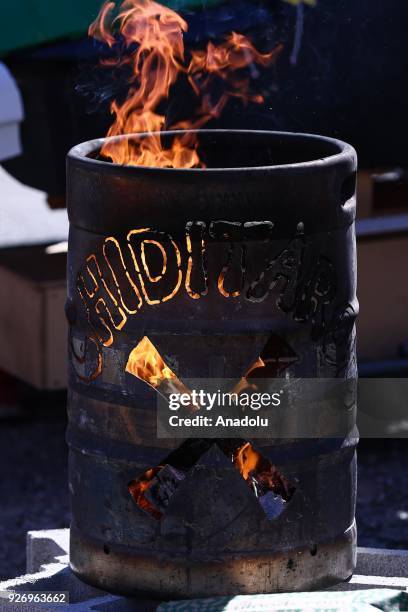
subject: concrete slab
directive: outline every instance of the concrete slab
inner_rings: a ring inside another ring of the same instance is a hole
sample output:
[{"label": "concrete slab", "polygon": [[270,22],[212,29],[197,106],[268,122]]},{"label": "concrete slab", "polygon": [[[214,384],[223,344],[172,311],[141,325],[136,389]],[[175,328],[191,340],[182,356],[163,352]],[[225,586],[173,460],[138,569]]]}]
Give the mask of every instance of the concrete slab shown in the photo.
[{"label": "concrete slab", "polygon": [[[3,595],[0,599],[0,611],[42,612],[50,610],[54,612],[60,608],[54,604],[10,604],[5,597],[3,591],[28,592],[68,592],[70,604],[62,607],[63,611],[85,612],[89,611],[106,612],[152,612],[156,610],[161,601],[146,599],[141,593],[140,597],[128,598],[114,595],[87,585],[78,579],[68,568],[69,548],[69,529],[57,529],[55,530],[33,531],[27,533],[27,575],[0,583],[0,591]],[[408,551],[359,548],[357,570],[350,582],[332,588],[331,591],[357,590],[374,588],[408,590]]]},{"label": "concrete slab", "polygon": [[44,566],[54,563],[59,563],[67,566],[69,562],[69,529],[56,529],[50,530],[29,531],[27,534],[26,547],[26,570],[27,574],[33,574],[42,570]]}]

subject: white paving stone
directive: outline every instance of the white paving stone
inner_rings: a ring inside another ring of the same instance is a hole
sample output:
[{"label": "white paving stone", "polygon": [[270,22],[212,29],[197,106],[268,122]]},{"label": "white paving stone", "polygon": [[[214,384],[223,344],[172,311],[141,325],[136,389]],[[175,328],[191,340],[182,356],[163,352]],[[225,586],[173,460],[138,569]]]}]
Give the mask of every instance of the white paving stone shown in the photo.
[{"label": "white paving stone", "polygon": [[[9,604],[6,599],[0,599],[0,611],[39,612],[60,610],[70,612],[153,612],[160,602],[151,600],[120,597],[89,586],[78,579],[68,568],[69,546],[69,529],[57,529],[55,530],[33,531],[27,533],[27,574],[0,584],[0,591],[14,591],[18,592],[31,591],[68,591],[71,604],[62,606],[29,604]],[[358,548],[358,562],[356,572],[350,582],[335,586],[331,590],[355,590],[377,588],[391,588],[401,590],[408,590],[408,551],[400,551],[380,549]]]}]

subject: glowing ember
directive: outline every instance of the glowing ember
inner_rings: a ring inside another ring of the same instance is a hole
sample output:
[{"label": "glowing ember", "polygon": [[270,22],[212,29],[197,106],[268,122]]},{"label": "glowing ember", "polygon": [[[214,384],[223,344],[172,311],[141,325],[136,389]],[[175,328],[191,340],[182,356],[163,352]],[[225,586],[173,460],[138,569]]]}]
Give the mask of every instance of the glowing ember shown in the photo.
[{"label": "glowing ember", "polygon": [[[169,402],[172,393],[182,394],[191,396],[191,390],[179,380],[174,372],[168,367],[159,353],[149,338],[145,336],[131,352],[128,359],[125,371],[153,387],[161,395]],[[184,408],[189,412],[195,412],[200,409],[191,399],[191,404]]]},{"label": "glowing ember", "polygon": [[248,484],[254,491],[257,497],[261,498],[271,492],[281,497],[283,501],[289,501],[292,497],[295,489],[289,482],[268,459],[264,458],[248,441],[235,451],[233,460],[235,466]]},{"label": "glowing ember", "polygon": [[138,479],[131,481],[128,486],[128,489],[136,504],[142,509],[156,519],[160,519],[162,515],[145,496],[146,492],[152,484],[156,476],[162,468],[162,465],[148,470]]},{"label": "glowing ember", "polygon": [[272,380],[280,377],[284,371],[297,361],[298,357],[292,350],[279,336],[272,334],[269,339],[261,354],[253,363],[245,374],[236,385],[233,392],[240,393],[258,389],[257,381],[261,379],[267,380],[268,379]]},{"label": "glowing ember", "polygon": [[176,376],[172,371],[165,363],[155,347],[146,335],[131,352],[126,367],[126,371],[134,376],[156,388],[165,380],[176,380]]},{"label": "glowing ember", "polygon": [[[274,61],[281,50],[280,45],[271,52],[263,54],[256,50],[252,43],[243,35],[233,32],[218,47],[210,41],[205,50],[193,51],[186,60],[183,35],[188,29],[188,25],[176,12],[151,0],[124,0],[117,10],[114,2],[105,2],[96,20],[89,28],[90,35],[113,47],[118,40],[122,41],[127,54],[116,60],[117,65],[125,65],[130,69],[129,88],[125,101],[113,101],[110,108],[115,120],[108,132],[108,137],[136,133],[150,133],[149,137],[138,140],[125,138],[103,144],[101,154],[118,164],[187,168],[204,166],[197,151],[198,145],[197,135],[193,133],[175,135],[170,148],[164,148],[161,141],[160,132],[165,129],[179,129],[200,128],[212,118],[218,117],[231,97],[261,104],[263,97],[250,92],[250,78],[243,73],[245,68],[256,64],[266,67]],[[192,117],[170,126],[166,125],[166,117],[157,109],[169,97],[170,89],[180,75],[184,73],[198,99],[198,106]],[[215,100],[209,91],[215,79],[223,85],[222,91]],[[106,60],[105,64],[112,64],[113,60]]]},{"label": "glowing ember", "polygon": [[269,374],[271,378],[277,377],[275,372],[269,372],[268,364],[273,360],[265,361],[259,356],[255,362],[254,362],[246,373],[235,386],[232,392],[238,394],[252,390],[254,391],[257,390],[257,385],[250,380],[264,377],[268,377]]},{"label": "glowing ember", "polygon": [[[172,453],[164,460],[163,464],[154,468],[150,468],[141,476],[128,484],[128,490],[138,507],[156,519],[161,519],[175,492],[186,477],[188,470],[196,463],[198,456],[194,457],[195,451],[201,447],[203,452],[207,449],[206,440],[189,440],[176,451]],[[224,449],[228,457],[232,457],[234,465],[258,499],[261,506],[269,519],[277,518],[285,508],[286,503],[290,501],[295,491],[295,487],[285,478],[271,462],[254,449],[250,443],[246,442],[233,451]],[[170,461],[176,461],[178,468],[171,465]],[[180,463],[184,466],[179,468]]]},{"label": "glowing ember", "polygon": [[260,455],[253,448],[251,444],[247,442],[235,452],[234,463],[237,468],[244,479],[244,480],[248,481],[250,475],[257,467],[260,460]]}]

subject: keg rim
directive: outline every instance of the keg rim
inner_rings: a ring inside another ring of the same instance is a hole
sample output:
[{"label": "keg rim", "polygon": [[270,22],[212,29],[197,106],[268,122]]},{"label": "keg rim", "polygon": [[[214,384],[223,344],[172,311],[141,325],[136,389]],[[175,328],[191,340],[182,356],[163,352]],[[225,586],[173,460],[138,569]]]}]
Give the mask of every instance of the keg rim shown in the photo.
[{"label": "keg rim", "polygon": [[[91,169],[107,172],[134,174],[139,171],[155,173],[187,174],[224,174],[233,172],[248,173],[272,172],[277,173],[290,170],[306,170],[329,167],[351,158],[357,163],[357,155],[355,150],[349,143],[330,137],[311,133],[242,129],[203,129],[199,130],[171,130],[159,132],[143,132],[95,139],[78,144],[69,151],[67,159]],[[333,148],[333,153],[309,160],[284,164],[254,165],[224,167],[184,168],[154,167],[138,165],[124,165],[94,158],[90,156],[101,149],[102,145],[108,140],[112,142],[133,138],[143,138],[160,135],[165,137],[169,137],[187,133],[196,133],[204,135],[233,135],[270,137],[276,140],[283,139],[293,142],[294,150],[298,145],[307,144],[325,145]]]}]

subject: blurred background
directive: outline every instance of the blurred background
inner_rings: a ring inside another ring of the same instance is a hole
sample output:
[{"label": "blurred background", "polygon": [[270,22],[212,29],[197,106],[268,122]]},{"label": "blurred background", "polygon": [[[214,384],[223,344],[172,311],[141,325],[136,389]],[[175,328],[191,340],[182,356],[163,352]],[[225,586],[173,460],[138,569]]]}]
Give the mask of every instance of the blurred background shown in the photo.
[{"label": "blurred background", "polygon": [[[68,3],[48,0],[22,0],[18,3],[3,2],[0,26],[0,460],[0,579],[24,573],[26,530],[65,527],[69,522],[65,441],[66,327],[64,316],[66,255],[68,226],[65,204],[65,154],[76,143],[105,135],[111,122],[109,104],[122,87],[109,71],[98,68],[98,60],[108,51],[87,37],[87,28],[100,10],[100,0],[72,0]],[[259,75],[259,88],[265,97],[265,104],[245,107],[234,101],[211,127],[243,127],[320,133],[347,140],[357,148],[360,162],[357,237],[358,241],[360,314],[358,326],[358,352],[360,375],[392,378],[408,376],[408,251],[407,46],[408,3],[402,0],[167,0],[166,4],[180,11],[189,23],[186,47],[202,47],[209,38],[217,40],[232,30],[246,34],[263,50],[282,42],[284,50],[273,68]],[[359,448],[359,486],[357,514],[360,546],[408,548],[408,446],[405,440],[363,440]],[[173,97],[179,113],[184,97],[176,91]]]}]

